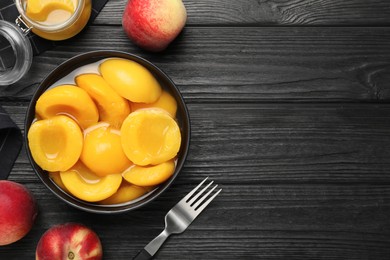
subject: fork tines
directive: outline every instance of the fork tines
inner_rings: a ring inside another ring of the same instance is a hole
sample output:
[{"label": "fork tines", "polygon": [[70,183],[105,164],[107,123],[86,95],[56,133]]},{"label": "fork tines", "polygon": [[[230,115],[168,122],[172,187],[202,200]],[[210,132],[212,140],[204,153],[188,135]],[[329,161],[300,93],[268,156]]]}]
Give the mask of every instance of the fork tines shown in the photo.
[{"label": "fork tines", "polygon": [[[216,189],[218,185],[213,186],[210,190],[210,186],[213,184],[213,180],[205,186],[202,190],[198,192],[201,186],[205,183],[208,178],[207,176],[202,182],[183,198],[183,201],[196,211],[197,211],[201,212],[216,196],[220,193],[222,189],[217,190],[210,198],[211,193]],[[209,190],[206,194],[202,196],[202,195],[208,188]]]}]

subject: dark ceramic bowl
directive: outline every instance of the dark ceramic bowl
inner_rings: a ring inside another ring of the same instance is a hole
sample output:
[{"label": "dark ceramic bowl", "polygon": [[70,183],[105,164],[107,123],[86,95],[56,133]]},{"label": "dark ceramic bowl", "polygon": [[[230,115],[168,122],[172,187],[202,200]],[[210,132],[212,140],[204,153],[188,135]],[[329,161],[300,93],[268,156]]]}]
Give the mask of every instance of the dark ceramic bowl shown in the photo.
[{"label": "dark ceramic bowl", "polygon": [[[181,170],[183,166],[188,153],[190,138],[190,122],[187,108],[180,92],[172,80],[159,68],[143,58],[128,53],[115,51],[95,51],[79,55],[72,58],[61,64],[48,75],[42,82],[36,91],[28,107],[25,123],[25,140],[28,157],[35,172],[39,178],[48,189],[63,201],[76,208],[89,212],[107,214],[124,212],[136,209],[149,203],[156,198],[170,186]],[[176,99],[178,107],[177,110],[177,119],[181,132],[182,140],[175,171],[171,178],[146,195],[137,200],[127,203],[112,205],[100,205],[83,201],[65,192],[58,186],[51,179],[46,171],[41,169],[34,161],[28,146],[27,134],[32,123],[35,117],[35,108],[36,102],[40,95],[52,85],[76,69],[85,65],[93,63],[103,59],[115,57],[136,61],[148,69],[158,80],[163,88],[169,92]]]}]

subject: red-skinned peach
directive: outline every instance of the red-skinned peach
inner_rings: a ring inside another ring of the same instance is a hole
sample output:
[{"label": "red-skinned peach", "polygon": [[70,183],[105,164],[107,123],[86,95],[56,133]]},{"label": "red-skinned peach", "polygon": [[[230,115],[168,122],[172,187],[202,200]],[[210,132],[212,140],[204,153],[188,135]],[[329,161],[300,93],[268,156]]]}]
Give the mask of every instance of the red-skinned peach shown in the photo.
[{"label": "red-skinned peach", "polygon": [[39,240],[36,250],[36,260],[51,260],[55,259],[74,260],[98,260],[102,259],[102,248],[100,240],[96,233],[92,230],[84,225],[77,223],[65,223],[63,224],[55,225],[46,231]]},{"label": "red-skinned peach", "polygon": [[129,0],[124,12],[122,22],[123,29],[131,40],[143,49],[156,52],[164,50],[178,35],[185,25],[187,17],[186,9],[182,1],[183,0]]},{"label": "red-skinned peach", "polygon": [[38,211],[36,202],[31,192],[23,185],[12,181],[0,180],[0,246],[13,243],[24,237],[31,229],[35,220]]}]

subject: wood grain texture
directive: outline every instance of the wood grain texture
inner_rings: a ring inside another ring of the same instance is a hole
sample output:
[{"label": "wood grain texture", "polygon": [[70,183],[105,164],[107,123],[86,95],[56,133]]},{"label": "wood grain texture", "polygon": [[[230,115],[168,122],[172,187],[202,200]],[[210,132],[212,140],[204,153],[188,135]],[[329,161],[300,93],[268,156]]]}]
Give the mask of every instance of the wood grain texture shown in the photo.
[{"label": "wood grain texture", "polygon": [[73,39],[57,43],[57,47],[36,57],[28,75],[16,84],[0,88],[0,103],[24,133],[24,122],[28,104],[36,88],[46,75],[61,63],[74,56],[89,51],[109,49],[134,53],[152,61],[167,73],[178,86],[188,106],[192,130],[190,150],[184,168],[171,187],[152,203],[136,211],[118,215],[95,215],[74,209],[58,199],[41,183],[33,171],[23,146],[9,179],[25,184],[37,198],[39,209],[37,221],[30,233],[19,242],[0,248],[0,259],[15,260],[34,259],[35,248],[41,235],[53,225],[66,222],[80,222],[86,224],[98,233],[103,243],[104,259],[130,259],[163,229],[165,213],[198,182],[209,175],[224,190],[182,235],[170,237],[154,259],[272,259],[322,260],[327,259],[388,260],[390,253],[390,84],[390,2],[386,0],[248,0],[244,1],[222,0],[184,0],[188,13],[187,27],[165,52],[156,54],[143,51],[127,39],[120,25],[126,0],[110,0],[94,23]]},{"label": "wood grain texture", "polygon": [[[211,174],[218,181],[231,184],[238,183],[351,183],[390,183],[388,154],[390,153],[390,104],[296,104],[200,104],[188,102],[188,106],[191,119],[191,144],[184,174],[193,177],[205,177]],[[3,106],[19,127],[23,130],[26,104],[19,106]],[[27,177],[22,173],[30,168],[26,155],[22,153],[14,170],[21,174],[22,181]]]},{"label": "wood grain texture", "polygon": [[[183,0],[187,10],[187,26],[245,26],[356,26],[386,26],[390,25],[390,2],[386,0],[347,0],[343,1],[331,0],[250,0],[243,1],[226,0]],[[110,0],[106,6],[96,19],[95,24],[102,24],[121,25],[122,13],[128,0]]]},{"label": "wood grain texture", "polygon": [[155,54],[142,51],[127,39],[120,27],[91,26],[73,40],[59,43],[55,49],[34,58],[34,62],[30,71],[22,81],[5,88],[0,88],[1,101],[16,99],[29,100],[39,82],[52,70],[67,59],[84,52],[109,49],[130,52],[141,56],[153,62],[167,73],[179,87],[188,101],[199,102],[286,102],[365,102],[388,101],[390,97],[390,87],[388,83],[390,79],[390,28],[330,28],[220,28],[216,27],[198,28],[187,28],[179,38],[169,48],[166,52]]},{"label": "wood grain texture", "polygon": [[[224,191],[194,223],[185,233],[170,238],[154,259],[262,259],[388,259],[389,227],[386,221],[389,211],[389,190],[382,186],[360,186],[348,185],[331,188],[327,185],[287,185],[289,186],[246,184],[248,185],[223,185]],[[39,185],[26,184],[40,198],[39,203],[51,211],[41,212],[31,233],[18,244],[0,248],[0,254],[7,259],[33,259],[34,246],[37,242],[37,238],[49,227],[61,221],[73,221],[84,222],[89,219],[89,226],[99,234],[104,246],[105,259],[129,259],[150,240],[161,231],[163,224],[163,216],[184,192],[191,189],[191,185],[176,183],[171,190],[150,205],[137,211],[113,216],[96,216],[78,211],[58,201]]]},{"label": "wood grain texture", "polygon": [[[184,168],[171,189],[150,205],[134,212],[112,216],[95,216],[87,222],[101,236],[107,259],[128,259],[162,230],[164,214],[198,182],[206,176],[210,176],[224,189],[219,197],[184,234],[170,238],[155,259],[172,259],[190,255],[187,259],[235,259],[386,259],[389,253],[390,229],[388,218],[390,211],[389,163],[388,159],[390,140],[388,133],[390,129],[390,104],[315,104],[273,103],[223,104],[188,102],[191,119],[192,133],[189,156]],[[37,197],[41,212],[32,232],[18,244],[0,249],[0,255],[12,259],[25,259],[33,254],[34,246],[42,233],[52,225],[66,221],[84,222],[93,215],[73,209],[57,199],[41,184],[31,169],[24,149],[18,158],[10,179],[26,184]],[[6,102],[2,105],[22,130],[27,103],[23,102],[18,104]]]}]

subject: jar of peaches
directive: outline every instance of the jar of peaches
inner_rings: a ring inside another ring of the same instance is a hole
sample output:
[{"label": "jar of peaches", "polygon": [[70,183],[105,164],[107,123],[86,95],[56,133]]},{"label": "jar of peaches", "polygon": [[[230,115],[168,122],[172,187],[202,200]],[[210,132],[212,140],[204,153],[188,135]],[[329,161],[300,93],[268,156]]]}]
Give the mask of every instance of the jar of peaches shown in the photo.
[{"label": "jar of peaches", "polygon": [[35,34],[43,38],[56,41],[68,39],[76,35],[86,26],[91,14],[91,0],[15,0],[15,4],[18,10],[19,14],[15,21],[16,24],[0,20],[0,41],[4,39],[8,41],[14,56],[7,59],[15,61],[5,68],[1,68],[0,79],[0,85],[9,85],[18,81],[26,74],[30,67],[32,60],[33,52],[27,34],[31,31]]},{"label": "jar of peaches", "polygon": [[82,30],[88,22],[91,12],[91,0],[16,0],[15,3],[20,15],[17,20],[27,26],[27,30],[31,29],[36,34],[43,38],[51,40],[63,40],[74,36]]}]

